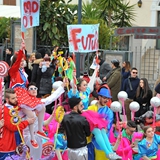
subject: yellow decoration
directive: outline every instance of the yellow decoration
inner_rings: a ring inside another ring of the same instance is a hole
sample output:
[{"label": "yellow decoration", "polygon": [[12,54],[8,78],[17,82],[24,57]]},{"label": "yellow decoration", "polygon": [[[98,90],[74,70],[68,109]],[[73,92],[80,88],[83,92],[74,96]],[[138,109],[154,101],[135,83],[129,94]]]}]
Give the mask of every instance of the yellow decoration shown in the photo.
[{"label": "yellow decoration", "polygon": [[[66,59],[64,57],[60,56],[57,58],[59,60],[59,64],[62,69],[64,72],[65,77],[67,77],[66,74],[67,69],[68,71],[68,63]],[[67,89],[69,92],[69,87],[67,83]]]},{"label": "yellow decoration", "polygon": [[63,106],[58,106],[58,107],[55,112],[55,118],[58,123],[62,123],[61,122],[63,119],[65,113],[64,110]]},{"label": "yellow decoration", "polygon": [[63,57],[60,56],[56,59],[58,59],[60,67],[64,66],[63,65]]},{"label": "yellow decoration", "polygon": [[11,123],[14,125],[19,125],[21,121],[21,118],[18,116],[14,116],[16,117],[11,117]]},{"label": "yellow decoration", "polygon": [[65,71],[68,69],[68,63],[66,59],[64,57],[60,56],[57,58],[59,61],[60,68],[61,66],[64,72]]},{"label": "yellow decoration", "polygon": [[62,55],[63,53],[63,51],[58,51],[58,55]]},{"label": "yellow decoration", "polygon": [[18,116],[18,107],[11,109],[9,111],[10,116],[13,117]]},{"label": "yellow decoration", "polygon": [[64,65],[63,69],[66,71],[68,68],[68,63],[66,59],[64,57]]},{"label": "yellow decoration", "polygon": [[63,106],[58,106],[55,112],[55,118],[58,123],[55,135],[54,145],[53,150],[55,150],[56,144],[57,139],[58,131],[60,124],[62,121],[65,113],[64,110]]},{"label": "yellow decoration", "polygon": [[[21,123],[21,119],[18,115],[18,107],[15,108],[11,109],[10,109],[9,113],[11,117],[11,123],[14,125],[16,125],[20,136],[23,144],[25,144],[23,137],[19,128],[19,124]],[[26,152],[28,159],[30,159],[30,156],[27,150],[27,154]]]}]

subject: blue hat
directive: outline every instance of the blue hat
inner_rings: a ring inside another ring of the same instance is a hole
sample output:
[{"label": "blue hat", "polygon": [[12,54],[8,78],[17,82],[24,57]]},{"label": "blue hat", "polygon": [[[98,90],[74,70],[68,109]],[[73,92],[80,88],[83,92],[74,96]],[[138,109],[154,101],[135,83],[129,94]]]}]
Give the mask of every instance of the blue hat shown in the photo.
[{"label": "blue hat", "polygon": [[112,98],[112,96],[110,94],[108,89],[106,88],[101,88],[99,92],[98,93],[99,96],[102,96],[108,98]]}]

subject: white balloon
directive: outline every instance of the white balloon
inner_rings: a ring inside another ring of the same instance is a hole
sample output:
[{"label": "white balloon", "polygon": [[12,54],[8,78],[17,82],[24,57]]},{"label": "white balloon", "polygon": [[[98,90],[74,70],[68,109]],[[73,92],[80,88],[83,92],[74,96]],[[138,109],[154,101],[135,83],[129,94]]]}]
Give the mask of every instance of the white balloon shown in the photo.
[{"label": "white balloon", "polygon": [[117,96],[119,100],[124,101],[128,98],[128,94],[124,91],[120,91],[118,94],[118,96]]},{"label": "white balloon", "polygon": [[140,106],[138,102],[137,102],[134,101],[130,103],[129,107],[132,112],[137,112],[140,108]]},{"label": "white balloon", "polygon": [[99,100],[95,100],[91,101],[90,105],[95,105],[98,101]]},{"label": "white balloon", "polygon": [[154,107],[159,107],[160,105],[160,99],[157,97],[153,97],[150,101],[150,102],[153,108]]},{"label": "white balloon", "polygon": [[113,112],[120,112],[122,109],[122,107],[120,103],[121,102],[115,101],[111,103],[110,107]]}]

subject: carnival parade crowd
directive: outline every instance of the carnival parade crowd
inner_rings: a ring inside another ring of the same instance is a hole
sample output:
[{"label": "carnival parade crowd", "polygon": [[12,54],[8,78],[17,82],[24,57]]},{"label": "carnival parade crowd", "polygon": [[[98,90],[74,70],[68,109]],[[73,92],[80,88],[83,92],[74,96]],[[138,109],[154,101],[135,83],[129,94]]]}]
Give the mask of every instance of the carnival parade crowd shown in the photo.
[{"label": "carnival parade crowd", "polygon": [[[111,64],[105,58],[104,61],[98,53],[93,53],[95,56],[92,67],[93,73],[90,78],[86,73],[78,79],[76,76],[75,55],[65,55],[56,45],[51,51],[42,49],[38,50],[28,56],[23,42],[19,51],[13,54],[12,48],[6,48],[5,61],[9,65],[8,74],[4,79],[5,85],[5,102],[1,109],[0,132],[0,160],[23,160],[27,159],[38,160],[160,160],[160,153],[159,149],[160,141],[160,106],[157,105],[156,112],[151,104],[152,97],[160,98],[160,79],[155,82],[154,92],[150,89],[147,78],[138,78],[138,71],[136,66],[131,66],[129,61],[120,62],[116,59],[112,59]],[[114,113],[112,109],[112,102],[119,101],[118,97],[119,91],[125,91],[127,97],[124,102],[124,108],[123,112]],[[130,104],[135,101],[140,105],[139,110],[131,115]]]}]

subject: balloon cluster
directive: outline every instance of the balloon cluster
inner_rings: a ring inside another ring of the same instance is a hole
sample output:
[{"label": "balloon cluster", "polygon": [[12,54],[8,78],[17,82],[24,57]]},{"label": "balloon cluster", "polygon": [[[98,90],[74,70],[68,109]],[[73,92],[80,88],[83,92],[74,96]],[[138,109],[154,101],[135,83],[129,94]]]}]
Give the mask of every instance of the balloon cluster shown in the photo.
[{"label": "balloon cluster", "polygon": [[[121,102],[115,101],[111,103],[111,108],[113,112],[121,112],[121,111],[123,107],[123,113],[125,117],[125,110],[124,101],[126,101],[128,97],[127,93],[123,91],[121,91],[118,93],[118,97],[119,101],[123,102],[122,103],[122,107],[120,103]],[[129,107],[132,113],[132,120],[134,120],[134,116],[135,112],[137,112],[140,108],[140,106],[138,102],[134,101],[130,103]],[[160,99],[157,97],[153,97],[150,101],[151,106],[154,107],[154,118],[156,114],[156,107],[157,109],[160,105]]]},{"label": "balloon cluster", "polygon": [[[118,97],[119,101],[116,101],[111,103],[111,108],[113,112],[121,112],[122,108],[123,110],[124,121],[127,121],[125,111],[125,107],[124,103],[127,99],[128,98],[128,94],[124,91],[120,91],[117,96]],[[132,120],[134,120],[134,116],[135,112],[137,112],[140,108],[140,107],[139,103],[138,103],[134,101],[130,103],[129,107],[132,113]],[[121,106],[120,102],[119,102],[120,100],[123,105]]]}]

